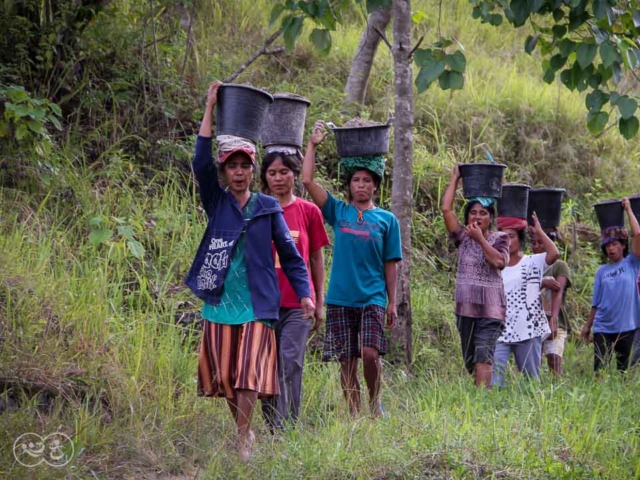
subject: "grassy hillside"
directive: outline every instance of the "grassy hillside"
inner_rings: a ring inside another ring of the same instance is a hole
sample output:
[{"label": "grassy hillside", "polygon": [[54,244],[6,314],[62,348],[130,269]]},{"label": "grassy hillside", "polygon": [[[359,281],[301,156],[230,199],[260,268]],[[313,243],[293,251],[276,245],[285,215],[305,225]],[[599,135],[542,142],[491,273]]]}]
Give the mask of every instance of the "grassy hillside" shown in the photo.
[{"label": "grassy hillside", "polygon": [[[566,378],[554,383],[546,372],[538,385],[512,375],[505,390],[477,391],[463,372],[452,311],[454,261],[437,208],[451,165],[477,156],[476,144],[487,143],[499,160],[509,164],[508,179],[568,188],[565,228],[584,232],[592,222],[591,202],[635,191],[638,177],[638,149],[611,131],[595,139],[586,132],[584,98],[541,80],[538,61],[521,52],[527,32],[483,26],[471,19],[467,0],[443,1],[442,29],[464,44],[469,64],[464,91],[451,93],[433,89],[416,98],[415,178],[417,211],[414,222],[413,302],[416,374],[408,377],[400,366],[387,363],[383,399],[387,416],[375,422],[366,417],[350,420],[341,396],[337,366],[321,364],[314,347],[308,353],[303,410],[298,430],[273,439],[256,417],[259,448],[251,464],[238,467],[233,449],[233,426],[223,403],[195,397],[198,301],[181,285],[205,226],[188,167],[208,81],[225,77],[261,46],[269,32],[267,21],[272,2],[265,0],[202,0],[194,4],[191,48],[186,56],[187,31],[177,26],[177,12],[169,8],[153,16],[138,2],[115,0],[84,33],[85,79],[60,101],[64,113],[63,132],[52,132],[51,153],[5,147],[0,172],[0,384],[6,392],[0,395],[0,444],[1,478],[434,478],[640,478],[640,450],[637,422],[640,410],[636,397],[640,376],[611,373],[598,380],[591,375],[592,349],[576,340],[567,344]],[[336,35],[331,55],[322,59],[303,36],[293,52],[261,58],[237,80],[275,91],[292,91],[312,99],[308,122],[321,119],[339,123],[342,89],[363,25],[356,14]],[[65,468],[23,467],[14,461],[11,445],[25,431],[46,435],[59,430],[73,437],[75,457]],[[573,323],[582,323],[589,301],[592,278],[599,261],[595,247],[581,238],[568,258],[576,277],[569,301]],[[381,47],[367,97],[367,115],[381,119],[392,109],[393,79],[390,54]],[[413,3],[429,17],[414,33],[435,42],[438,1],[425,0]],[[336,154],[328,141],[318,156],[332,173]],[[388,202],[388,185],[381,202]]]}]

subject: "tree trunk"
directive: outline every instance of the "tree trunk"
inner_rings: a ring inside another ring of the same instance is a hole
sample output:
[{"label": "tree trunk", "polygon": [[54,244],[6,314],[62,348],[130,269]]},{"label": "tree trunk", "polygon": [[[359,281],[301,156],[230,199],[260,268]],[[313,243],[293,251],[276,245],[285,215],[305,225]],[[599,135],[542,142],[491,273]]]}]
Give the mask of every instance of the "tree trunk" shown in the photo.
[{"label": "tree trunk", "polygon": [[398,268],[398,282],[397,299],[398,321],[392,335],[395,344],[402,347],[407,368],[411,370],[412,360],[412,319],[410,282],[411,248],[412,197],[413,181],[412,169],[413,135],[413,81],[412,62],[410,55],[412,49],[411,42],[411,0],[394,0],[393,5],[394,24],[393,29],[394,84],[395,90],[395,133],[392,196],[392,209],[400,224],[402,243],[403,259]]},{"label": "tree trunk", "polygon": [[360,40],[357,52],[353,60],[350,72],[345,87],[345,97],[343,106],[347,108],[354,105],[359,108],[364,102],[369,78],[376,52],[379,44],[381,40],[380,36],[376,31],[384,32],[391,18],[391,8],[378,8],[371,13],[368,18],[367,25]]}]

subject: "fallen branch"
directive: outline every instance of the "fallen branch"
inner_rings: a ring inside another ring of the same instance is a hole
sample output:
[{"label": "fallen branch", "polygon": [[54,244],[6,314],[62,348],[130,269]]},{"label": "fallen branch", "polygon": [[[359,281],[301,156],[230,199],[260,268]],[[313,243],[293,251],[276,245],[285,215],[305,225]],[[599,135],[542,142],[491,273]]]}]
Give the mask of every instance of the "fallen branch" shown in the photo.
[{"label": "fallen branch", "polygon": [[256,52],[246,61],[234,72],[229,76],[223,80],[224,83],[228,83],[232,82],[254,62],[262,55],[270,55],[282,52],[285,48],[281,47],[269,50],[269,46],[284,32],[280,29],[272,34],[265,42],[261,49]]}]

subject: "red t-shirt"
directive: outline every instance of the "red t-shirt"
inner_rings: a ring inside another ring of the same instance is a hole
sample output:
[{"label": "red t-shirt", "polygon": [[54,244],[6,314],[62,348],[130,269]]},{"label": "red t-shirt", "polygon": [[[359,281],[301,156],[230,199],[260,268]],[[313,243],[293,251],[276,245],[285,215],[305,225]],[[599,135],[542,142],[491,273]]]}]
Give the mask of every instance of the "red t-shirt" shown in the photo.
[{"label": "red t-shirt", "polygon": [[[330,243],[327,233],[324,226],[322,214],[319,208],[315,204],[296,197],[294,202],[284,207],[284,217],[299,252],[308,268],[312,298],[315,302],[315,291],[310,270],[310,253],[318,250]],[[285,274],[280,264],[278,255],[273,247],[276,268],[281,294],[281,308],[300,308],[300,303]]]}]

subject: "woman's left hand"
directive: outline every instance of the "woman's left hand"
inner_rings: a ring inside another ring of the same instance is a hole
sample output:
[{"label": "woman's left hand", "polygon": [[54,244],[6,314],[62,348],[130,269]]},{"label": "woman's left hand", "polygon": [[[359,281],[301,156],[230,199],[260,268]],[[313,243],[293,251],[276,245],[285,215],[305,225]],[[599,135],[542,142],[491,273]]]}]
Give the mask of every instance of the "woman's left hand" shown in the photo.
[{"label": "woman's left hand", "polygon": [[301,307],[303,314],[303,318],[313,320],[314,318],[315,307],[313,302],[310,297],[303,297],[300,302],[301,303]]}]

